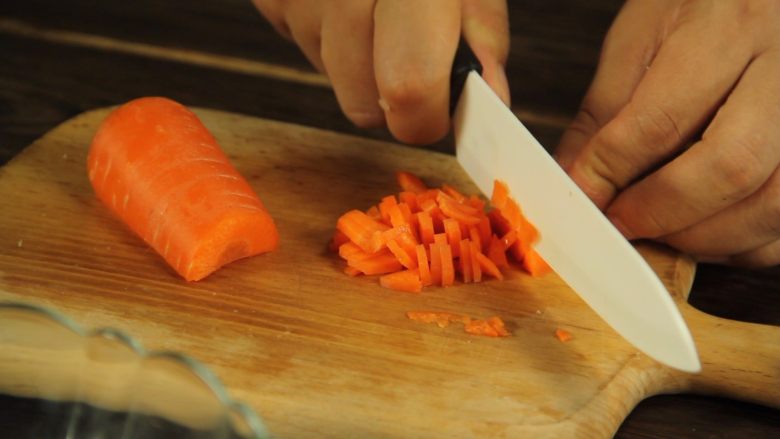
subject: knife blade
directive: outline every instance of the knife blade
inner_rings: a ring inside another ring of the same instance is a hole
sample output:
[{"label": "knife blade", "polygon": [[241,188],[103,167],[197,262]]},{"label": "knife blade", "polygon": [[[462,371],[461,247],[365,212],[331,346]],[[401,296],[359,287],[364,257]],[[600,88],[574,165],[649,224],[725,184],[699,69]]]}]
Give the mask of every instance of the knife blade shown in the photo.
[{"label": "knife blade", "polygon": [[701,367],[693,339],[683,318],[663,284],[644,259],[570,178],[544,148],[489,87],[480,75],[481,68],[470,50],[461,45],[453,69],[451,104],[454,108],[453,120],[457,160],[484,195],[490,196],[495,179],[504,181],[530,222],[538,229],[540,237],[534,248],[569,287],[579,295],[600,317],[633,346],[661,363],[686,372],[699,372]]}]

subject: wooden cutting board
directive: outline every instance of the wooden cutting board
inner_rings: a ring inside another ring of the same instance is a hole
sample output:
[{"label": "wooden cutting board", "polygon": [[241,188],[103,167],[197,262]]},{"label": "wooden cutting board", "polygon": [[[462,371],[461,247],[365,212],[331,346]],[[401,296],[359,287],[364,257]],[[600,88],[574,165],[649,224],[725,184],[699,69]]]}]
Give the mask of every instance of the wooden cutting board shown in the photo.
[{"label": "wooden cutting board", "polygon": [[[413,171],[433,185],[448,182],[468,193],[477,191],[451,156],[282,123],[208,110],[196,110],[240,171],[247,177],[277,221],[282,243],[279,251],[233,263],[199,283],[185,283],[96,200],[86,177],[85,156],[93,132],[107,113],[106,109],[82,114],[45,135],[0,170],[0,300],[20,300],[52,307],[87,327],[114,326],[138,338],[148,348],[182,351],[208,364],[234,396],[254,407],[277,437],[395,438],[546,437],[590,438],[611,436],[636,404],[647,396],[668,392],[697,392],[735,397],[780,408],[780,328],[724,320],[700,313],[685,302],[696,270],[693,261],[670,250],[646,245],[639,247],[676,300],[693,333],[704,368],[697,376],[670,370],[636,351],[593,313],[555,274],[535,280],[517,271],[507,281],[426,289],[420,295],[383,290],[374,277],[351,278],[343,274],[341,261],[325,249],[339,215],[350,208],[365,208],[397,189],[393,174],[398,169]],[[498,315],[506,321],[514,336],[498,339],[466,335],[458,326],[441,328],[408,320],[404,313],[410,310],[441,310],[483,317]],[[573,340],[562,344],[553,334],[558,327],[573,333]]]}]

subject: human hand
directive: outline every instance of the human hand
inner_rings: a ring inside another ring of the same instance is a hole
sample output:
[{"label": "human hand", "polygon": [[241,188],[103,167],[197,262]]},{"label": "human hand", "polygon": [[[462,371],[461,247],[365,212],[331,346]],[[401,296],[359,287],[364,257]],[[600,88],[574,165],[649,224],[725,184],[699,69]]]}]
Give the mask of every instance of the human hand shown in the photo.
[{"label": "human hand", "polygon": [[577,117],[563,137],[556,154],[561,165],[628,238],[652,238],[709,261],[759,267],[780,264],[780,64],[780,2],[773,0],[628,0],[605,38],[599,67]]},{"label": "human hand", "polygon": [[509,44],[507,9],[506,0],[252,0],[257,7],[280,33],[295,41],[312,64],[329,78],[342,111],[355,124],[362,127],[376,127],[386,125],[395,137],[404,142],[420,144],[432,143],[443,137],[449,131],[449,80],[453,59],[461,33],[483,65],[483,77],[504,101],[509,104],[509,92],[504,70]]}]

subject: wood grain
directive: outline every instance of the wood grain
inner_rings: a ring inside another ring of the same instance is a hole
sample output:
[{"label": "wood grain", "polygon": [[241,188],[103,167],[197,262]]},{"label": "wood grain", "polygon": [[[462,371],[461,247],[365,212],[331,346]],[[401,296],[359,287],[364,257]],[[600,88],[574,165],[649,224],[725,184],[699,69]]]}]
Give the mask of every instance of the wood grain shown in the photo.
[{"label": "wood grain", "polygon": [[[62,310],[87,326],[116,326],[140,338],[149,348],[186,351],[210,365],[238,398],[251,404],[279,437],[384,437],[611,437],[637,402],[652,394],[693,390],[749,398],[767,388],[779,388],[778,349],[766,343],[780,336],[779,328],[756,325],[752,334],[765,339],[724,338],[699,324],[710,316],[689,319],[706,364],[701,378],[678,374],[641,355],[595,316],[591,310],[554,275],[538,280],[513,272],[509,281],[431,289],[417,296],[380,289],[375,278],[347,278],[337,258],[324,250],[337,216],[349,208],[367,206],[394,189],[393,171],[404,168],[429,179],[432,185],[446,180],[469,192],[475,188],[450,156],[308,128],[201,109],[199,113],[238,168],[248,178],[278,222],[283,245],[278,252],[234,263],[199,283],[184,283],[152,252],[120,224],[94,199],[84,172],[85,149],[105,111],[90,112],[71,121],[41,139],[0,170],[0,194],[13,208],[0,218],[0,297],[41,303]],[[456,328],[441,329],[406,320],[405,310],[438,309],[482,317],[497,314],[505,318],[516,336],[502,340],[468,337]],[[643,246],[643,252],[683,307],[694,275],[693,262],[670,251]],[[560,326],[572,332],[576,339],[563,345],[552,334]],[[762,403],[780,406],[780,396],[766,391]],[[739,346],[739,364],[723,353]],[[763,376],[763,381],[746,381],[739,372]],[[764,364],[750,359],[763,350]],[[720,320],[716,326],[727,328],[737,323]]]}]

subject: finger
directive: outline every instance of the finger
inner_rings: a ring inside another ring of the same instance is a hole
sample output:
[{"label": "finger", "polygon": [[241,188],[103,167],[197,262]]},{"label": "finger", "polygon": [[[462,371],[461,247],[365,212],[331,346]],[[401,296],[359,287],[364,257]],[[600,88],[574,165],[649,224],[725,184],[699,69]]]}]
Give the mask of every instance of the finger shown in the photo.
[{"label": "finger", "polygon": [[733,256],[728,261],[730,264],[750,268],[763,268],[773,266],[780,264],[780,240],[778,240],[747,252]]},{"label": "finger", "polygon": [[323,18],[321,55],[324,67],[330,80],[343,113],[355,124],[361,127],[375,127],[384,125],[384,114],[378,104],[379,97],[373,67],[373,16],[374,2],[363,0],[347,0],[339,3],[337,8],[328,8]]},{"label": "finger", "polygon": [[568,169],[571,163],[594,134],[611,119],[626,105],[646,71],[657,51],[665,15],[670,10],[669,0],[648,2],[644,0],[627,2],[619,12],[605,38],[596,72],[578,112],[570,125],[564,133],[555,151],[556,158],[563,169]]},{"label": "finger", "polygon": [[282,4],[277,0],[251,0],[255,6],[269,22],[274,27],[276,31],[286,38],[292,39],[290,31],[284,18],[284,9]]},{"label": "finger", "polygon": [[510,105],[510,96],[509,87],[505,72],[505,66],[509,50],[509,24],[506,0],[462,0],[462,32],[463,36],[482,65],[483,69],[482,76],[489,85],[505,104]]},{"label": "finger", "polygon": [[288,2],[285,11],[285,21],[292,38],[312,65],[320,72],[325,72],[321,56],[322,2],[316,1],[297,1],[295,2]]},{"label": "finger", "polygon": [[459,39],[461,17],[460,4],[452,0],[378,0],[375,8],[374,65],[379,93],[384,103],[385,117],[391,133],[401,141],[420,144],[431,143],[443,137],[449,129],[449,79],[452,63]]},{"label": "finger", "polygon": [[[703,135],[702,139],[677,158],[621,193],[606,212],[628,237],[654,238],[676,232],[699,222],[751,195],[768,180],[780,162],[780,112],[780,81],[780,53],[774,51],[760,56],[751,63],[736,87]],[[716,235],[710,239],[719,239]]]},{"label": "finger", "polygon": [[721,6],[732,2],[716,2],[715,6],[704,11],[688,12],[693,19],[679,19],[679,24],[664,41],[652,63],[626,106],[591,139],[571,166],[570,175],[598,206],[603,207],[621,190],[639,176],[671,157],[709,120],[732,88],[753,56],[751,35],[740,28],[738,21],[729,16],[720,18]]},{"label": "finger", "polygon": [[[682,251],[712,260],[746,252],[766,245],[780,238],[780,169],[776,169],[769,180],[754,194],[732,206],[690,227],[662,238],[664,242]],[[776,145],[780,144],[780,139],[776,139]]]}]

